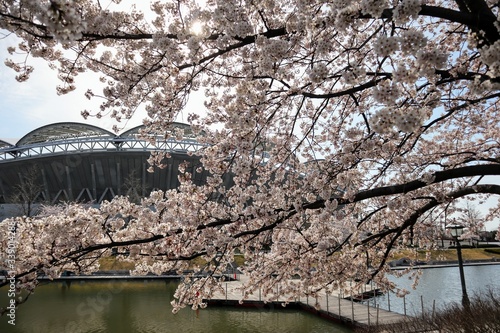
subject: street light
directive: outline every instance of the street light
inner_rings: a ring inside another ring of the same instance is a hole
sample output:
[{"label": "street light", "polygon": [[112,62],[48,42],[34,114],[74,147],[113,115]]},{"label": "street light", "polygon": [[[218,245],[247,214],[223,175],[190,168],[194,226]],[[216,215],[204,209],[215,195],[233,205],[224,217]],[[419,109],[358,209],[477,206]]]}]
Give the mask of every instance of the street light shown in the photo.
[{"label": "street light", "polygon": [[452,237],[453,237],[457,245],[456,246],[460,275],[462,291],[462,305],[467,308],[469,307],[470,303],[467,293],[463,268],[463,263],[461,250],[461,246],[460,242],[458,238],[462,235],[464,231],[464,226],[456,224],[451,224],[446,227],[446,229],[449,229]]}]

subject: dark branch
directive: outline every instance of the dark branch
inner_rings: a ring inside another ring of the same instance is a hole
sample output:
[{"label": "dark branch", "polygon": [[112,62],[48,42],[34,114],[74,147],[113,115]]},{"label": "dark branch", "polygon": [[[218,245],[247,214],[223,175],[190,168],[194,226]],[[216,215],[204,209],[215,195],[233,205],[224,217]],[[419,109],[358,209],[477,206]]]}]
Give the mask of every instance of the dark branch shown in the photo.
[{"label": "dark branch", "polygon": [[[417,210],[398,228],[385,230],[380,233],[372,235],[366,238],[358,245],[367,244],[377,239],[381,239],[393,233],[393,235],[389,243],[388,243],[381,262],[376,270],[372,274],[372,278],[384,267],[396,241],[399,239],[403,231],[413,226],[417,223],[419,217],[423,215],[426,212],[442,203],[433,198],[429,202]],[[476,185],[467,187],[448,193],[447,196],[452,199],[457,199],[469,195],[477,193],[487,193],[500,195],[500,185],[488,184],[483,184],[481,185]]]},{"label": "dark branch", "polygon": [[[434,184],[453,179],[487,175],[500,175],[500,164],[487,164],[485,165],[479,165],[469,166],[446,170],[433,173],[433,181],[428,183],[421,180],[415,180],[402,184],[375,188],[358,192],[353,198],[331,198],[331,200],[337,200],[339,204],[347,204],[357,202],[376,197],[406,193]],[[314,209],[323,208],[326,200],[318,200],[318,201],[304,205],[304,209]]]}]

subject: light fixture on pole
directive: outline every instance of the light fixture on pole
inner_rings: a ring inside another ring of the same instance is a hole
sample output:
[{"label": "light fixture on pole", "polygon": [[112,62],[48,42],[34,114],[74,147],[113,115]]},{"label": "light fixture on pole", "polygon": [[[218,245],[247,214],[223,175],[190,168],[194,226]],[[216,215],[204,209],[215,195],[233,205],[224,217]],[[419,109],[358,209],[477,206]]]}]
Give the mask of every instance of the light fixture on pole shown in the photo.
[{"label": "light fixture on pole", "polygon": [[470,302],[467,294],[464,274],[463,267],[463,263],[461,250],[461,246],[459,238],[464,232],[464,227],[461,225],[455,224],[451,224],[447,226],[446,225],[446,229],[450,230],[450,234],[454,239],[456,243],[457,254],[459,267],[461,284],[462,292],[462,306],[469,308]]}]

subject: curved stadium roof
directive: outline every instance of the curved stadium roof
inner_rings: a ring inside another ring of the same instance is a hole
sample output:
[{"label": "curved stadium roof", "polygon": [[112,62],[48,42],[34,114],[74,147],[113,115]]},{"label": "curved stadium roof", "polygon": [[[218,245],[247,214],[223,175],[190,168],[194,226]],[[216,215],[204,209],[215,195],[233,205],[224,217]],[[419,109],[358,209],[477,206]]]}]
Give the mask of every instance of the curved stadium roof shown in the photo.
[{"label": "curved stadium roof", "polygon": [[2,140],[0,140],[0,149],[5,148],[12,147],[13,145],[9,143]]},{"label": "curved stadium roof", "polygon": [[96,136],[114,136],[113,133],[93,125],[78,123],[66,122],[64,123],[57,123],[44,126],[36,129],[23,136],[16,144],[16,146],[20,146],[38,143],[62,140],[73,138],[82,138]]},{"label": "curved stadium roof", "polygon": [[89,151],[108,150],[116,148],[123,149],[161,150],[168,151],[195,151],[202,147],[195,139],[189,125],[180,123],[173,123],[171,130],[181,129],[185,132],[182,139],[176,139],[172,136],[154,136],[144,140],[140,138],[140,130],[146,127],[141,125],[128,130],[118,135],[99,127],[88,124],[69,122],[46,125],[36,129],[23,136],[15,145],[0,140],[0,163],[13,159],[30,158],[37,158],[43,155],[51,155],[73,151]]},{"label": "curved stadium roof", "polygon": [[[184,137],[176,139],[172,136],[153,136],[144,141],[138,135],[143,126],[133,128],[119,135],[98,127],[86,124],[66,122],[48,125],[35,129],[24,136],[14,145],[0,140],[0,203],[13,202],[13,198],[18,195],[19,187],[27,183],[30,176],[35,178],[40,190],[36,200],[52,203],[60,201],[90,201],[99,203],[116,195],[127,194],[131,191],[130,184],[135,183],[133,191],[143,196],[155,189],[169,189],[178,187],[178,168],[181,163],[187,162],[196,182],[201,183],[206,179],[206,172],[194,172],[199,165],[199,158],[192,153],[204,147],[196,141],[188,124],[173,123],[171,130],[180,129],[184,131]],[[156,170],[153,174],[146,171],[150,167],[147,161],[153,151],[168,152],[171,157],[164,160],[165,168]]]}]

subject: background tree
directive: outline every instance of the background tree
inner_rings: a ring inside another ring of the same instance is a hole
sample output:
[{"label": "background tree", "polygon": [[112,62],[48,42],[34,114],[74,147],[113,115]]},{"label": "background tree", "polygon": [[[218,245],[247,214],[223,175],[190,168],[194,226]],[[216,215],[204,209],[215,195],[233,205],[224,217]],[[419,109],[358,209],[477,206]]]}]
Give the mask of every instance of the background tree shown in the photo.
[{"label": "background tree", "polygon": [[15,187],[10,201],[19,206],[20,214],[28,217],[36,214],[38,208],[35,204],[39,204],[45,202],[44,189],[40,171],[34,165],[25,172],[20,172],[19,174],[20,182]]},{"label": "background tree", "polygon": [[473,244],[474,240],[479,241],[480,237],[480,233],[484,228],[483,218],[481,212],[471,201],[467,201],[464,207],[460,207],[459,210],[460,214],[456,220],[456,223],[460,224],[469,229],[467,231],[462,237],[464,239],[468,239],[469,244]]},{"label": "background tree", "polygon": [[[18,81],[26,81],[33,70],[29,57],[43,58],[59,72],[58,94],[74,91],[80,72],[91,71],[98,73],[104,86],[101,93],[88,88],[86,97],[103,99],[99,111],[82,110],[83,117],[109,115],[119,121],[130,117],[141,104],[148,111],[147,132],[163,135],[182,111],[206,148],[197,153],[209,178],[204,186],[194,186],[183,165],[180,171],[181,186],[175,191],[155,192],[138,206],[120,198],[93,210],[69,205],[60,216],[18,221],[23,247],[19,249],[18,276],[27,288],[32,288],[37,271],[56,277],[64,268],[87,272],[96,269],[95,261],[113,247],[123,248],[137,264],[137,273],[184,269],[191,258],[204,257],[209,276],[201,279],[188,279],[179,288],[174,308],[191,303],[196,309],[219,286],[216,277],[232,260],[235,249],[245,254],[245,273],[250,276],[245,293],[260,287],[269,298],[277,282],[283,292],[292,295],[314,294],[318,289],[333,289],[354,278],[362,283],[372,279],[391,287],[384,277],[392,251],[414,239],[423,240],[438,224],[418,222],[431,210],[454,211],[454,201],[465,196],[486,197],[500,194],[500,185],[477,177],[500,174],[499,96],[500,44],[497,0],[465,0],[253,1],[209,0],[202,7],[194,1],[155,1],[143,12],[135,6],[124,11],[115,6],[92,0],[1,0],[0,5],[0,27],[16,34],[22,42],[8,51],[26,55],[21,62],[9,60],[5,63],[16,71]],[[204,89],[206,115],[183,110],[191,92]],[[151,156],[151,163],[161,166],[163,154]],[[65,241],[54,238],[61,229],[70,234]],[[225,186],[228,174],[232,177],[232,187]]]},{"label": "background tree", "polygon": [[141,178],[137,175],[137,171],[133,169],[127,176],[124,180],[123,188],[127,197],[129,201],[135,203],[139,203],[145,194],[147,190],[146,186]]}]

